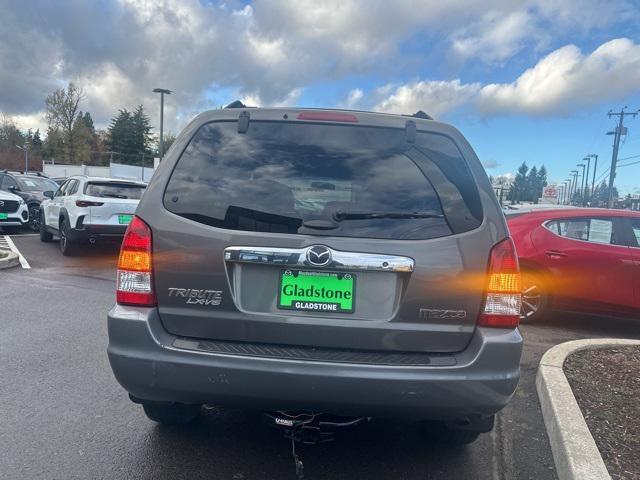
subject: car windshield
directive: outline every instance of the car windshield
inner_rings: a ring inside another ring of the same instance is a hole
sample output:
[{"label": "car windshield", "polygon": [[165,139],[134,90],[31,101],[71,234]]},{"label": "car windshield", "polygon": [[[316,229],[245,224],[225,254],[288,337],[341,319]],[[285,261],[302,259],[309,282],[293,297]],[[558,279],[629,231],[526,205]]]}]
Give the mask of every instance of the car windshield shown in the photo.
[{"label": "car windshield", "polygon": [[87,184],[85,190],[85,194],[90,196],[111,198],[130,199],[140,200],[146,187],[141,185],[121,183],[99,182],[92,182]]},{"label": "car windshield", "polygon": [[58,185],[54,182],[46,178],[41,177],[29,176],[24,176],[20,177],[16,177],[17,182],[21,191],[36,191],[40,192],[49,191],[55,191],[58,189]]},{"label": "car windshield", "polygon": [[481,223],[482,213],[476,187],[465,161],[453,141],[443,135],[418,133],[415,144],[407,143],[405,130],[356,126],[253,122],[245,135],[237,133],[237,123],[217,122],[206,125],[199,130],[178,163],[166,189],[164,203],[170,211],[199,222],[218,227],[237,230],[315,234],[344,236],[401,239],[416,239],[440,237],[476,228]]}]

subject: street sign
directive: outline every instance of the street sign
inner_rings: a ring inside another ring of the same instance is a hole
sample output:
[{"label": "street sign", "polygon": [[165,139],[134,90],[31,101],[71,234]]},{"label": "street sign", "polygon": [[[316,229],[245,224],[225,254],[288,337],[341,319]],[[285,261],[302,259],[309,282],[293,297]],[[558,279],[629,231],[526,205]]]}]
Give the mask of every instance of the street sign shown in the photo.
[{"label": "street sign", "polygon": [[543,188],[542,199],[542,203],[547,204],[558,204],[559,191],[556,185],[551,185]]}]

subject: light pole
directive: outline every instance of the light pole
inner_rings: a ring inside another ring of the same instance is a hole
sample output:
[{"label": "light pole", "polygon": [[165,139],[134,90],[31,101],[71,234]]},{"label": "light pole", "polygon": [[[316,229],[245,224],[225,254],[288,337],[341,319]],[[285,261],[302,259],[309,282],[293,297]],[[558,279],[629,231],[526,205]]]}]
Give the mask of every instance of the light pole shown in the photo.
[{"label": "light pole", "polygon": [[598,159],[598,155],[596,154],[590,154],[585,157],[586,158],[593,158],[594,160],[594,165],[592,182],[591,193],[591,197],[593,198],[595,191],[595,181],[597,166]]},{"label": "light pole", "polygon": [[580,194],[582,202],[581,202],[584,207],[585,203],[585,196],[584,192],[585,186],[585,169],[586,165],[584,163],[580,163],[575,166],[582,167],[581,186],[581,194]]},{"label": "light pole", "polygon": [[576,170],[571,170],[570,174],[573,178],[571,193],[570,204],[572,203],[574,195],[575,195],[577,187],[577,178],[579,174],[580,173]]},{"label": "light pole", "polygon": [[587,161],[587,166],[585,180],[585,196],[584,194],[585,200],[585,207],[586,205],[586,200],[587,196],[591,196],[589,194],[589,187],[588,183],[590,170],[590,165],[591,157],[588,155],[583,158],[583,161]]},{"label": "light pole", "polygon": [[17,145],[15,145],[18,149],[23,150],[25,153],[25,173],[28,173],[28,145],[25,141],[25,145],[24,147]]},{"label": "light pole", "polygon": [[159,158],[161,162],[164,154],[163,135],[163,121],[164,99],[165,94],[169,95],[173,92],[167,89],[156,88],[152,91],[155,93],[160,93],[161,98],[160,115],[160,128],[159,151]]},{"label": "light pole", "polygon": [[569,194],[571,182],[571,179],[565,179],[564,183],[565,187],[564,198],[564,204],[568,204]]}]

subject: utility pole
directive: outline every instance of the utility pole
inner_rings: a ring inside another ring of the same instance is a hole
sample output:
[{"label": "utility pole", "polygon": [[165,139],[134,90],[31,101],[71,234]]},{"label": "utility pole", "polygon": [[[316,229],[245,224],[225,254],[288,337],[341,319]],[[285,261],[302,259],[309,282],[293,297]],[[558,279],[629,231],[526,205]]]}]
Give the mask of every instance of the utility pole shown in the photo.
[{"label": "utility pole", "polygon": [[590,197],[589,192],[589,187],[588,183],[590,170],[590,165],[591,157],[587,155],[583,158],[583,162],[587,160],[587,166],[585,180],[585,187],[584,202],[583,202],[585,207],[587,203],[587,200],[586,202],[587,197]]},{"label": "utility pole", "polygon": [[592,182],[591,191],[591,198],[593,198],[595,191],[595,182],[597,166],[598,159],[598,155],[596,154],[590,154],[585,157],[586,158],[593,158],[594,160],[594,165]]},{"label": "utility pole", "polygon": [[622,135],[626,134],[626,129],[623,125],[625,115],[635,118],[640,111],[632,112],[625,112],[626,105],[617,113],[610,111],[608,113],[608,117],[611,118],[615,116],[619,116],[619,121],[614,133],[614,140],[609,180],[608,208],[613,208],[614,204],[613,195],[613,191],[616,168],[619,149],[620,139]]}]

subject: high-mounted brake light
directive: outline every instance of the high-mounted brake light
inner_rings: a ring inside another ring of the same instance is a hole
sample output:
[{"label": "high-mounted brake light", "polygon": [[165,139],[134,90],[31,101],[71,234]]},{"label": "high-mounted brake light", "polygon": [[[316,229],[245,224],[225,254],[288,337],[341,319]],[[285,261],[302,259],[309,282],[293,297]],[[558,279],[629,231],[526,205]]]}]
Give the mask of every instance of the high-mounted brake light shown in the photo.
[{"label": "high-mounted brake light", "polygon": [[305,112],[299,113],[295,118],[299,120],[320,121],[330,121],[337,122],[354,123],[358,123],[358,119],[355,115],[337,112],[324,112],[320,111],[316,112],[311,111],[309,112]]},{"label": "high-mounted brake light", "polygon": [[118,304],[140,306],[156,306],[156,299],[152,275],[152,233],[148,225],[138,217],[134,216],[128,227],[123,240],[118,261],[116,298]]},{"label": "high-mounted brake light", "polygon": [[514,244],[510,237],[493,246],[491,251],[488,266],[486,292],[483,308],[478,320],[478,326],[501,328],[516,328],[519,321],[521,302],[521,278],[518,260]]}]

